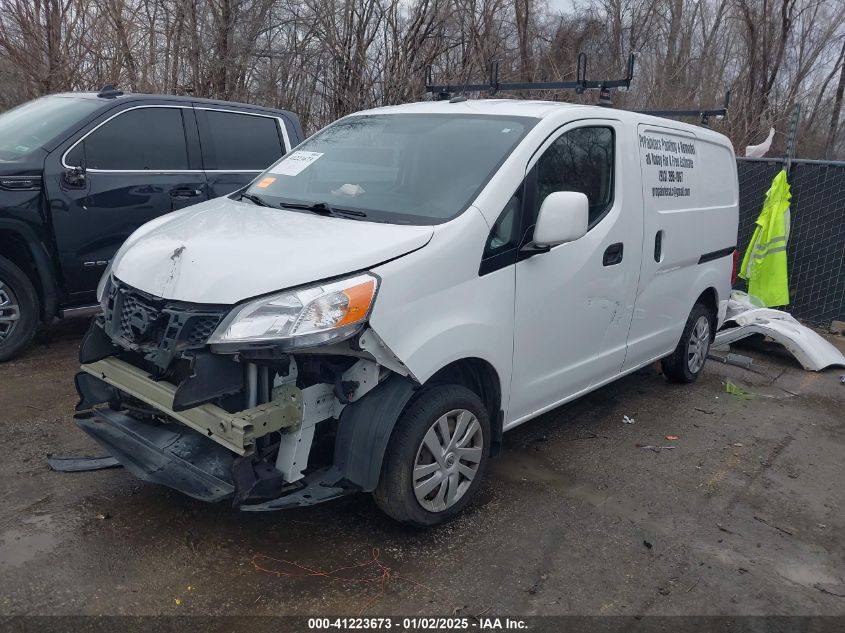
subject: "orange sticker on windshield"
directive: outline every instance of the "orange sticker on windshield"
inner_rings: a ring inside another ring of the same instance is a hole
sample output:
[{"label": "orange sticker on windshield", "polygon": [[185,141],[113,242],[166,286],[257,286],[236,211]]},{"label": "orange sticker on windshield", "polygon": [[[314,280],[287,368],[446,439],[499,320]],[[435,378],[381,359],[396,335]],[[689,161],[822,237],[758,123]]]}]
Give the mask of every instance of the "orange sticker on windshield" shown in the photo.
[{"label": "orange sticker on windshield", "polygon": [[265,188],[269,187],[272,183],[276,181],[276,177],[266,177],[259,181],[256,186],[259,188]]}]

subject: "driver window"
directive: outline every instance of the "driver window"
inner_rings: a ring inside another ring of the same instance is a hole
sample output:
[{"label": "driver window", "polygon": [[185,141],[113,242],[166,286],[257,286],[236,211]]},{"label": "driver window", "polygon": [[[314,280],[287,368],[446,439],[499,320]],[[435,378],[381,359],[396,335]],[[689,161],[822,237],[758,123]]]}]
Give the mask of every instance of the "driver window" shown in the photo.
[{"label": "driver window", "polygon": [[67,165],[74,166],[84,163],[90,169],[125,171],[158,170],[187,170],[189,166],[182,111],[179,107],[142,107],[125,110],[90,133],[67,156]]},{"label": "driver window", "polygon": [[543,201],[550,193],[560,191],[574,191],[586,194],[589,201],[589,228],[595,226],[611,208],[613,200],[614,133],[612,129],[607,127],[583,127],[571,130],[563,134],[548,147],[537,163],[536,193],[534,200],[533,216],[535,219]]}]

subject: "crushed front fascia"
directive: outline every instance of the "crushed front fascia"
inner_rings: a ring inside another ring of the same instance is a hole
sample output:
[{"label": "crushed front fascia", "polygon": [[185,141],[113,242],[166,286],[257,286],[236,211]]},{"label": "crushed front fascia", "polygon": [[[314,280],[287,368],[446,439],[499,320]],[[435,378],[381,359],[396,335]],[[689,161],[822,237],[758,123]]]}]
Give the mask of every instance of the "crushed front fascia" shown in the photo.
[{"label": "crushed front fascia", "polygon": [[359,338],[358,343],[361,349],[370,354],[378,364],[400,375],[409,377],[415,381],[419,382],[417,378],[393,352],[376,333],[372,328],[368,328],[363,332]]},{"label": "crushed front fascia", "polygon": [[173,403],[176,387],[163,381],[154,381],[144,372],[114,357],[105,359],[80,366],[82,370],[102,380],[128,394],[158,409],[164,414],[203,434],[239,455],[244,455],[257,438],[279,429],[300,427],[303,417],[302,393],[295,386],[287,385],[274,390],[275,400],[234,414],[212,404],[205,404],[183,411],[173,411]]}]

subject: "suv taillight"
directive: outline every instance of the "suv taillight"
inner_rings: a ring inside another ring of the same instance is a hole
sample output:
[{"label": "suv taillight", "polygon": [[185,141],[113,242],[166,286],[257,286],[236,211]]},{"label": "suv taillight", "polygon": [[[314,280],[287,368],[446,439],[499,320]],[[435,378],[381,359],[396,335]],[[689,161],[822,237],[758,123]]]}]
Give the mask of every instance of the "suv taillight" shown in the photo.
[{"label": "suv taillight", "polygon": [[739,253],[738,249],[734,249],[732,259],[731,286],[735,285],[737,280],[737,275],[739,263]]}]

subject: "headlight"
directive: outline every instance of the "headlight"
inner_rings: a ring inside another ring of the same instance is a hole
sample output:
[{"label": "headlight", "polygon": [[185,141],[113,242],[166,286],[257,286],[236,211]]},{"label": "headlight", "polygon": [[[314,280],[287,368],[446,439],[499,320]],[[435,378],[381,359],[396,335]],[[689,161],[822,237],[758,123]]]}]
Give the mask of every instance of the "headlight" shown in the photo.
[{"label": "headlight", "polygon": [[222,322],[209,339],[209,344],[258,343],[270,342],[288,348],[308,347],[351,337],[360,329],[370,312],[380,282],[375,275],[362,274],[344,280],[292,290],[256,300],[234,309]]}]

